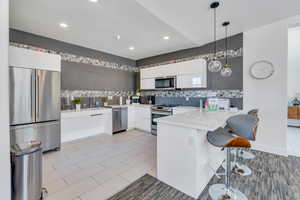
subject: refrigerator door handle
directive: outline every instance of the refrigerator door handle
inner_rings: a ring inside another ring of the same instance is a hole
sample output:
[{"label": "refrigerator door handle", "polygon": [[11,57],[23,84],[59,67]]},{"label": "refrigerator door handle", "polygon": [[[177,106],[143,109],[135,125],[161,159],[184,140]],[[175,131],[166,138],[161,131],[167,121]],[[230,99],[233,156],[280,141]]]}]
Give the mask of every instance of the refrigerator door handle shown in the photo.
[{"label": "refrigerator door handle", "polygon": [[30,83],[31,81],[31,112],[32,120],[34,121],[36,120],[35,113],[35,88],[36,88],[35,85],[35,69],[32,73]]},{"label": "refrigerator door handle", "polygon": [[39,113],[40,115],[39,111],[40,113],[39,104],[39,95],[40,95],[39,91],[40,77],[38,72],[36,72],[36,82],[37,80],[36,87],[36,121],[39,121]]}]

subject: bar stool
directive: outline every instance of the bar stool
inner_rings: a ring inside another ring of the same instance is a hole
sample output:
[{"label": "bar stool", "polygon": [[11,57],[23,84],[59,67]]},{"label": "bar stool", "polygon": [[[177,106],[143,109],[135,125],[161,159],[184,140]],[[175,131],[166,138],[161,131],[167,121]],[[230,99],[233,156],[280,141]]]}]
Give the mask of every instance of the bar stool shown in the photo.
[{"label": "bar stool", "polygon": [[[239,114],[241,115],[236,115],[228,119],[227,122],[226,128],[230,130],[230,133],[253,141],[256,139],[256,136],[259,119],[258,119],[257,115],[243,114]],[[235,149],[234,152],[235,155],[234,160],[231,164],[232,168],[234,172],[243,176],[246,176],[251,175],[252,171],[251,170],[248,166],[238,163],[236,158],[239,154],[238,152],[242,151],[244,152],[246,151],[242,150]],[[222,168],[225,168],[224,164]]]},{"label": "bar stool", "polygon": [[[254,159],[255,157],[256,156],[252,153],[248,151],[240,150],[237,151],[237,156],[242,158],[245,159]],[[252,115],[258,117],[258,111],[260,110],[256,109],[253,109],[249,111],[248,114],[248,115]],[[255,136],[254,140],[251,141],[254,141],[256,140],[256,138]]]},{"label": "bar stool", "polygon": [[230,199],[238,200],[236,199],[243,200],[247,200],[248,198],[241,192],[237,189],[231,187],[230,184],[231,164],[230,160],[231,154],[230,152],[231,148],[248,148],[252,147],[248,139],[230,134],[223,128],[219,128],[214,131],[208,131],[207,135],[207,139],[210,144],[216,147],[226,148],[226,157],[225,180],[225,184],[215,184],[210,186],[209,189],[209,193],[210,197],[214,200],[232,200]]}]

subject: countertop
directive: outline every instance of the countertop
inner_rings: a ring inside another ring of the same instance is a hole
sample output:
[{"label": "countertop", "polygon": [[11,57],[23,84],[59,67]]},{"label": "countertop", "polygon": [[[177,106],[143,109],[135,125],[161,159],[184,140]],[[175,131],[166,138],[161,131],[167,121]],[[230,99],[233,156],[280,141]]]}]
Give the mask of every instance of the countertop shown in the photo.
[{"label": "countertop", "polygon": [[227,119],[232,116],[241,113],[240,111],[222,111],[208,112],[204,110],[200,110],[196,111],[193,111],[186,113],[179,114],[161,118],[155,120],[159,123],[172,125],[195,129],[208,131],[210,130],[214,130],[219,127],[225,125]]},{"label": "countertop", "polygon": [[108,114],[110,113],[111,115],[112,109],[110,108],[105,108],[101,107],[99,108],[93,108],[81,109],[80,111],[72,110],[67,110],[61,111],[61,118],[64,119],[71,118],[84,117],[88,117],[96,115]]},{"label": "countertop", "polygon": [[76,111],[75,109],[69,110],[62,110],[61,113],[68,113],[77,112],[77,113],[81,112],[96,111],[101,111],[108,110],[111,108],[101,107],[99,108],[81,108],[80,111]]}]

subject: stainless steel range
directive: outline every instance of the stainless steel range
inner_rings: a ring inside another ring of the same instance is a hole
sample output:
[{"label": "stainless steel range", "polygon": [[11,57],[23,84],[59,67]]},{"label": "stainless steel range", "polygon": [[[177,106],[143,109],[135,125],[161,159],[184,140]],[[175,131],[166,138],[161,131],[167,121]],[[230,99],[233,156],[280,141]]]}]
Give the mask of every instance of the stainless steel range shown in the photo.
[{"label": "stainless steel range", "polygon": [[157,135],[157,122],[154,121],[155,119],[172,115],[173,113],[173,107],[175,107],[176,106],[161,105],[157,105],[152,107],[152,112],[151,116],[152,120],[151,128],[151,132],[153,135]]}]

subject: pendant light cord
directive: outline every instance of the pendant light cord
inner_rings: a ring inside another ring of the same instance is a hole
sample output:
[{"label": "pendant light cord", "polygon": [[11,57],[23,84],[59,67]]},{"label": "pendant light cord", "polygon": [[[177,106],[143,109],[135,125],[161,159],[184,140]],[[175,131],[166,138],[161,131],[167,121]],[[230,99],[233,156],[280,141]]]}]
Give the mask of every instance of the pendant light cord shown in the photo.
[{"label": "pendant light cord", "polygon": [[216,58],[217,47],[216,34],[216,8],[214,8],[214,54]]},{"label": "pendant light cord", "polygon": [[225,48],[226,52],[225,50],[226,62],[226,66],[228,63],[228,53],[227,55],[228,47],[228,26],[225,27],[225,33],[226,31],[225,35],[226,34],[225,44]]}]

